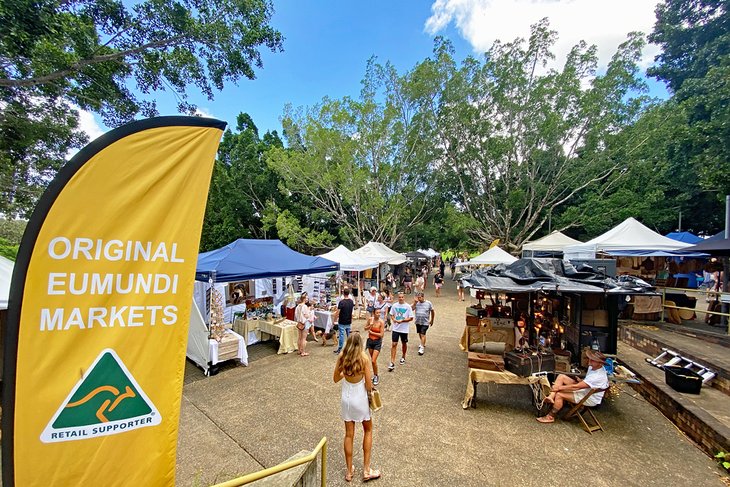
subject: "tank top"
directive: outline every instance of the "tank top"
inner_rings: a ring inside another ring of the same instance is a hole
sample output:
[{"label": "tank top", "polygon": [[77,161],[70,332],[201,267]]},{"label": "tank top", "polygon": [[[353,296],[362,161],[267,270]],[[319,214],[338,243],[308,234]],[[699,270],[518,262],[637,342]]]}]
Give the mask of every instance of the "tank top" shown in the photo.
[{"label": "tank top", "polygon": [[373,331],[374,332],[379,333],[382,331],[382,322],[378,321],[378,326],[374,326],[375,324],[370,328],[368,337],[372,340],[377,340],[383,338],[380,336],[374,335]]}]

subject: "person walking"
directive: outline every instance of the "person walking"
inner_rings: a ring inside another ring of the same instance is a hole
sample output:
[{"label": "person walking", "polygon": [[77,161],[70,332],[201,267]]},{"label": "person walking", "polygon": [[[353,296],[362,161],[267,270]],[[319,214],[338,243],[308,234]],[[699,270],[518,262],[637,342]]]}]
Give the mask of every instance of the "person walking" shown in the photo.
[{"label": "person walking", "polygon": [[335,314],[334,319],[338,326],[338,348],[332,353],[339,353],[343,349],[346,338],[349,337],[351,329],[353,312],[355,305],[354,301],[350,296],[350,290],[346,287],[343,291],[343,297],[339,301]]},{"label": "person walking", "polygon": [[423,292],[425,288],[425,280],[423,276],[422,275],[418,275],[417,279],[416,277],[415,288],[416,294],[420,292]]},{"label": "person walking", "polygon": [[386,305],[384,311],[385,311],[384,315],[385,315],[384,319],[385,323],[385,329],[388,330],[390,329],[391,325],[390,309],[391,309],[393,303],[393,299],[392,294],[389,290],[385,290],[385,301]]},{"label": "person walking", "polygon": [[[366,324],[364,328],[368,333],[368,338],[366,342],[366,351],[369,353],[372,364],[373,373],[372,382],[374,386],[378,385],[379,379],[377,360],[382,348],[383,337],[385,332],[385,324],[382,318],[382,315],[378,309],[372,321]],[[383,305],[385,304],[383,300]]]},{"label": "person walking", "polygon": [[437,272],[434,276],[433,285],[434,283],[435,292],[435,296],[440,298],[441,294],[441,289],[443,286],[443,280],[444,282],[443,273],[441,272]]},{"label": "person walking", "polygon": [[408,294],[412,292],[413,277],[411,273],[410,268],[406,268],[406,270],[402,280],[402,283],[404,288],[404,292]]},{"label": "person walking", "polygon": [[423,287],[422,291],[426,291],[425,290],[427,286],[427,283],[429,271],[429,266],[427,263],[422,269],[421,274],[423,278]]},{"label": "person walking", "polygon": [[378,470],[371,469],[372,433],[372,421],[369,408],[368,395],[372,393],[372,373],[370,367],[370,359],[364,351],[362,345],[362,340],[359,333],[354,333],[348,337],[343,349],[337,360],[332,378],[336,384],[342,380],[341,398],[341,416],[345,424],[345,435],[343,445],[347,471],[344,478],[348,483],[353,479],[355,472],[353,461],[353,452],[355,428],[355,423],[363,423],[363,482],[379,478],[382,473]]},{"label": "person walking", "polygon": [[405,295],[402,291],[398,295],[398,302],[392,305],[390,313],[392,322],[392,334],[391,357],[388,369],[391,373],[395,367],[395,363],[398,341],[402,342],[402,356],[399,362],[401,365],[405,365],[406,361],[407,346],[408,340],[409,324],[414,318],[411,306],[405,302]]},{"label": "person walking", "polygon": [[375,313],[375,305],[379,294],[377,288],[374,286],[372,286],[369,291],[369,293],[365,295],[365,300],[367,316],[367,323],[371,322]]},{"label": "person walking", "polygon": [[412,305],[415,315],[415,320],[416,328],[420,341],[418,352],[419,355],[424,355],[426,344],[426,334],[430,326],[433,326],[435,317],[435,311],[432,303],[426,299],[422,292],[416,292],[416,299]]},{"label": "person walking", "polygon": [[299,302],[295,310],[295,318],[298,335],[298,354],[303,357],[309,355],[306,351],[306,340],[308,332],[308,325],[311,326],[309,319],[309,310],[306,301],[307,297],[306,294],[302,294],[299,299]]},{"label": "person walking", "polygon": [[441,275],[444,276],[445,272],[445,262],[440,257],[439,262],[439,270]]}]

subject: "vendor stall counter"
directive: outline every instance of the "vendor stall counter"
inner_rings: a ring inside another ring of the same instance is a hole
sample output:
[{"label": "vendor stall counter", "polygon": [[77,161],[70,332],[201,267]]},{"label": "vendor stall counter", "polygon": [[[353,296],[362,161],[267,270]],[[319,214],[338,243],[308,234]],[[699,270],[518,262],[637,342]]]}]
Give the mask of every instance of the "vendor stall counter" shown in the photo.
[{"label": "vendor stall counter", "polygon": [[259,320],[258,328],[262,335],[262,340],[267,339],[264,335],[268,335],[279,340],[280,345],[277,354],[283,354],[290,353],[298,350],[297,340],[298,336],[296,322],[289,320],[284,320],[278,323],[271,322],[263,320]]},{"label": "vendor stall counter", "polygon": [[248,365],[248,355],[245,341],[242,336],[231,330],[226,330],[220,341],[212,338],[209,339],[209,353],[211,369],[210,374],[214,375],[217,369],[216,365],[227,360],[236,360],[244,365]]},{"label": "vendor stall counter", "polygon": [[469,368],[466,391],[462,405],[463,409],[468,409],[470,406],[475,407],[477,383],[484,383],[507,384],[529,385],[533,393],[533,404],[539,412],[543,404],[544,397],[550,394],[550,383],[545,375],[538,376],[520,377],[508,371],[497,371]]}]

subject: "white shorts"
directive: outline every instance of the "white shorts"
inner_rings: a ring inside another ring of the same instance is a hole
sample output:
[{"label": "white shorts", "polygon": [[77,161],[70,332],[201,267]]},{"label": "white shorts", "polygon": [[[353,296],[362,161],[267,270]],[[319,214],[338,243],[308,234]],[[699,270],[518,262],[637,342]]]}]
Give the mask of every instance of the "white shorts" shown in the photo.
[{"label": "white shorts", "polygon": [[[581,389],[583,390],[574,391],[573,395],[575,404],[578,404],[586,395],[591,389]],[[598,405],[601,401],[602,397],[598,397],[598,394],[594,394],[584,402],[584,405],[589,407]]]}]

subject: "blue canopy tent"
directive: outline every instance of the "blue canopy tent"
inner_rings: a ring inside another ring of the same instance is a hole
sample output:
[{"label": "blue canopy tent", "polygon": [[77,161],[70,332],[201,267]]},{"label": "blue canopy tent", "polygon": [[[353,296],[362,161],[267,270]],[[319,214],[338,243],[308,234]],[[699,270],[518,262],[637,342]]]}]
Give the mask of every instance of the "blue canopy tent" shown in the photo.
[{"label": "blue canopy tent", "polygon": [[690,232],[671,232],[665,235],[665,236],[674,240],[681,242],[692,244],[696,244],[703,241],[702,238],[695,235]]},{"label": "blue canopy tent", "polygon": [[196,280],[207,282],[212,275],[215,282],[228,282],[257,279],[320,273],[339,271],[339,264],[322,257],[310,256],[294,251],[279,240],[239,239],[221,248],[199,254],[196,272]]}]

